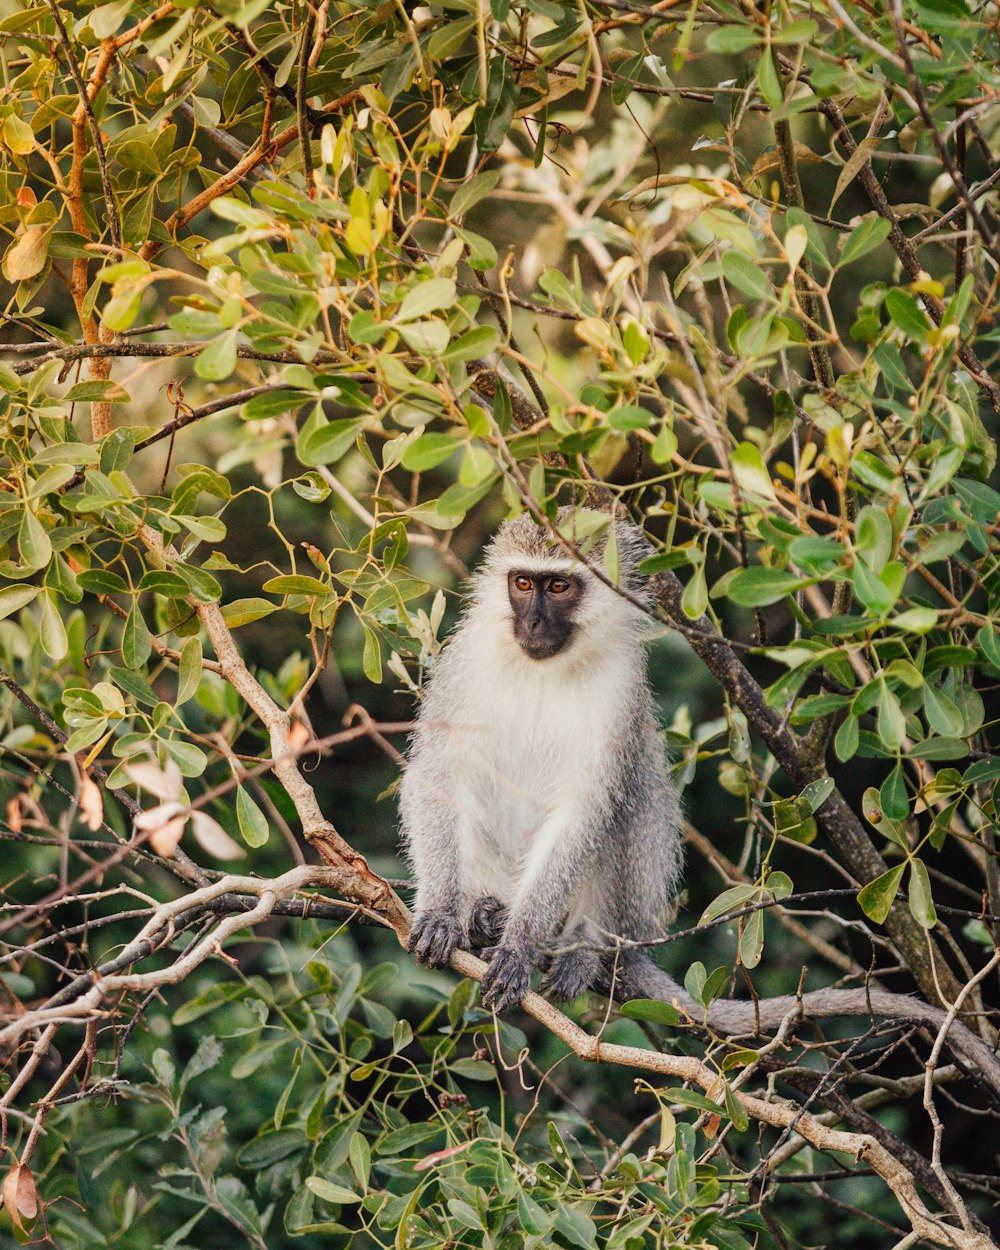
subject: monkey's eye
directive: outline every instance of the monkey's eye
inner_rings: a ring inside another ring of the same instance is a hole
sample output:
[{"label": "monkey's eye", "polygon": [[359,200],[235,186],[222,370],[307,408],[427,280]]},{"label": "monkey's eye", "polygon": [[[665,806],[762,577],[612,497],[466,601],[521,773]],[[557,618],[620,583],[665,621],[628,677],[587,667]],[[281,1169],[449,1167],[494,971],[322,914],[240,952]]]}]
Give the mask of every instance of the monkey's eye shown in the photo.
[{"label": "monkey's eye", "polygon": [[548,584],[548,588],[549,592],[557,595],[565,593],[569,588],[569,583],[566,579],[560,578],[552,578]]},{"label": "monkey's eye", "polygon": [[514,584],[517,590],[523,593],[528,593],[532,588],[532,582],[528,577],[521,575],[514,578]]}]

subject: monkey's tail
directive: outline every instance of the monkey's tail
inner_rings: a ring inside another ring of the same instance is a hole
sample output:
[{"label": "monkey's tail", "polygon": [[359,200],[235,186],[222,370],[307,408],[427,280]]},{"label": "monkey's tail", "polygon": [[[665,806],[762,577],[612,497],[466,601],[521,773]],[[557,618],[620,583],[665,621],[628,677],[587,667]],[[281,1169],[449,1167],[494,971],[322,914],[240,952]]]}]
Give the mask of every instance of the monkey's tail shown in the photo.
[{"label": "monkey's tail", "polygon": [[[948,1015],[942,1008],[924,1003],[920,999],[879,989],[820,989],[800,995],[786,995],[754,1001],[725,999],[714,1001],[706,1013],[705,1008],[695,1003],[685,990],[646,955],[633,956],[615,996],[623,1000],[639,997],[647,997],[672,1003],[696,1023],[707,1023],[708,1027],[724,1036],[747,1036],[776,1030],[789,1015],[819,1019],[844,1016],[875,1016],[889,1020],[903,1020],[940,1029]],[[967,1065],[1000,1095],[1000,1061],[990,1047],[961,1021],[952,1020],[947,1033],[947,1044]]]}]

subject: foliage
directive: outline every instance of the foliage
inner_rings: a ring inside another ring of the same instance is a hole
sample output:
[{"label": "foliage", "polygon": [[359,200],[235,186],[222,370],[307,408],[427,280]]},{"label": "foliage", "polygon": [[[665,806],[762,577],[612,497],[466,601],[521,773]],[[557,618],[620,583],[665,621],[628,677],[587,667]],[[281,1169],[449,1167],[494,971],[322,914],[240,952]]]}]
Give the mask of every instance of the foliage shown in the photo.
[{"label": "foliage", "polygon": [[[331,938],[331,926],[362,917],[405,935],[406,909],[340,836],[347,828],[388,874],[380,758],[440,647],[450,599],[482,539],[504,512],[527,508],[546,525],[565,501],[628,511],[651,535],[656,621],[676,632],[657,654],[679,783],[693,793],[691,847],[709,857],[702,826],[729,851],[722,890],[692,882],[703,926],[686,986],[702,1003],[755,976],[761,993],[794,992],[805,959],[821,980],[903,969],[893,984],[976,1016],[996,999],[989,961],[1000,925],[996,724],[985,698],[1000,677],[996,462],[998,224],[995,161],[1000,54],[995,14],[951,0],[876,5],[524,0],[322,3],[6,0],[0,12],[4,328],[0,369],[0,645],[5,853],[0,992],[7,1228],[64,1245],[155,1244],[357,1244],[621,1247],[811,1240],[826,1197],[843,1231],[884,1241],[880,1220],[942,1244],[976,1245],[996,1186],[953,1145],[973,1122],[936,1101],[918,1038],[859,1026],[803,1061],[682,1035],[666,1005],[583,1016],[590,1030],[653,1055],[641,1083],[567,1059],[553,1015],[491,1024],[466,979],[418,977],[380,933]],[[821,1107],[881,1144],[874,1182],[823,1155],[812,1117]],[[774,1074],[795,1130],[748,1093]],[[897,1103],[890,1128],[865,1111],[872,1089]],[[352,721],[325,737],[312,723],[351,702]],[[573,1077],[522,1094],[559,1060]],[[598,571],[618,576],[612,543]]]}]

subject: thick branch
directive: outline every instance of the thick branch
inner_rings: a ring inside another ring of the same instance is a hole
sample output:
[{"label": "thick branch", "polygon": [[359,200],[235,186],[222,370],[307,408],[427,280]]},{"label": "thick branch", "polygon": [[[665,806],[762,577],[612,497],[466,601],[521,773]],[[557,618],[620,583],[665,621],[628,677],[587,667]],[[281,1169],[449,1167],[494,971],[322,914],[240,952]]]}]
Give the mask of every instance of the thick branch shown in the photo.
[{"label": "thick branch", "polygon": [[[809,760],[805,745],[766,702],[762,689],[706,616],[693,623],[686,618],[681,607],[683,585],[674,573],[668,572],[653,578],[654,595],[670,621],[683,630],[692,648],[746,716],[799,791],[827,774],[821,765]],[[941,992],[945,995],[943,1004],[947,1009],[960,991],[957,982],[941,957],[932,965],[925,934],[905,906],[895,903],[885,925],[928,1002],[941,1002]],[[887,872],[887,866],[858,819],[836,787],[814,814],[840,852],[846,865],[862,885]]]}]

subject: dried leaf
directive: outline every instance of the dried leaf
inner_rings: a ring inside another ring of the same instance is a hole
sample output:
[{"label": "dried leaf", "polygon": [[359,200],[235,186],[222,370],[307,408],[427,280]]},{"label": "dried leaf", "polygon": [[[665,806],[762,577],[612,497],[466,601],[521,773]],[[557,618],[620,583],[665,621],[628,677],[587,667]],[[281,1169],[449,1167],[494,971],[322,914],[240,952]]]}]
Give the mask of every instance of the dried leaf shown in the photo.
[{"label": "dried leaf", "polygon": [[46,227],[32,227],[19,234],[4,256],[2,264],[3,275],[9,282],[17,282],[35,277],[44,268],[47,258],[48,236],[50,230]]},{"label": "dried leaf", "polygon": [[165,858],[169,858],[173,856],[182,837],[186,820],[185,816],[179,816],[169,821],[152,832],[149,839],[151,846],[155,852]]},{"label": "dried leaf", "polygon": [[2,1188],[2,1204],[6,1207],[15,1226],[22,1233],[26,1232],[22,1222],[22,1217],[32,1220],[38,1213],[38,1197],[33,1176],[29,1167],[18,1162],[11,1169],[5,1177]]},{"label": "dried leaf", "polygon": [[20,796],[15,796],[9,800],[6,806],[6,817],[7,823],[12,833],[16,834],[22,832],[23,824]]},{"label": "dried leaf", "polygon": [[465,1150],[471,1145],[471,1141],[467,1141],[458,1145],[430,1153],[419,1160],[413,1165],[413,1172],[419,1172],[424,1171],[447,1159],[451,1158]]},{"label": "dried leaf", "polygon": [[301,719],[297,718],[292,722],[288,736],[288,744],[291,751],[297,751],[304,747],[311,740],[312,736],[311,732]]},{"label": "dried leaf", "polygon": [[168,857],[172,856],[181,839],[187,818],[187,809],[174,799],[143,812],[135,818],[134,824],[137,831],[148,834],[150,843],[156,853]]},{"label": "dried leaf", "polygon": [[88,774],[84,774],[81,778],[79,790],[79,801],[82,817],[88,828],[93,832],[98,831],[103,823],[103,800],[99,787]]},{"label": "dried leaf", "polygon": [[183,782],[179,768],[173,760],[169,759],[164,769],[154,760],[142,761],[127,765],[125,770],[131,779],[142,788],[163,801],[176,800],[182,792]]},{"label": "dried leaf", "polygon": [[219,860],[227,860],[246,857],[246,852],[222,827],[215,819],[201,811],[193,811],[191,815],[192,832],[196,840],[205,852]]}]

